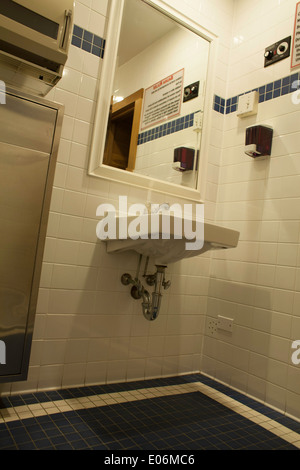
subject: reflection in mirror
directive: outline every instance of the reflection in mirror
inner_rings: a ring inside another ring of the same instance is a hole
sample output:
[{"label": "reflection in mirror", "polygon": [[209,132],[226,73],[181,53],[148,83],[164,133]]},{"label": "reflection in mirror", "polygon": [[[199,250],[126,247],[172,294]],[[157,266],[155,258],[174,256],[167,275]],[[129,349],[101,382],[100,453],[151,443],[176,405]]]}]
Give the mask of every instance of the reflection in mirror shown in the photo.
[{"label": "reflection in mirror", "polygon": [[125,2],[111,102],[103,160],[103,164],[160,180],[196,189],[198,177],[197,172],[199,165],[204,96],[209,54],[209,42],[161,13],[141,0],[126,0]]}]

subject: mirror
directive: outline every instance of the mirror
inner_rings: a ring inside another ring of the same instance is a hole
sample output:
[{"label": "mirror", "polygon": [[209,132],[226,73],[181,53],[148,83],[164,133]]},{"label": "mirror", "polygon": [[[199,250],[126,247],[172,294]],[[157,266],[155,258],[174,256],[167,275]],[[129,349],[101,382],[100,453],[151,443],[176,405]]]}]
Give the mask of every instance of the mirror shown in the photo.
[{"label": "mirror", "polygon": [[[208,79],[212,37],[203,37],[199,30],[183,23],[173,14],[153,8],[161,2],[138,0],[117,0],[118,6],[112,0],[110,14],[114,21],[110,20],[110,31],[103,65],[98,103],[98,120],[96,116],[90,165],[90,174],[149,188],[161,190],[178,195],[178,189],[189,190],[184,194],[199,194],[199,172],[203,175],[204,167],[203,137],[207,115],[204,108],[206,87]],[[106,95],[100,99],[106,88]],[[108,76],[110,71],[110,83]]]}]

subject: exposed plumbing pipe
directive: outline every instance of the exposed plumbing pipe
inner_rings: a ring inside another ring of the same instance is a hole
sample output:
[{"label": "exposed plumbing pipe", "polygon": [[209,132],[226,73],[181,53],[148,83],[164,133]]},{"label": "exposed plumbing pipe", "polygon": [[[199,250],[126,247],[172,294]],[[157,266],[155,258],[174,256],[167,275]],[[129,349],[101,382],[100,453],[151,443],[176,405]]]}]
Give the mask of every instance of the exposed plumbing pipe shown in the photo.
[{"label": "exposed plumbing pipe", "polygon": [[162,295],[160,291],[163,284],[164,278],[164,274],[166,266],[156,266],[157,268],[155,279],[155,289],[152,295],[152,301],[142,302],[143,311],[143,315],[147,320],[152,321],[156,319],[159,313],[160,309]]},{"label": "exposed plumbing pipe", "polygon": [[[132,284],[131,294],[134,299],[138,299],[142,298],[142,308],[144,317],[149,321],[155,320],[158,316],[160,309],[162,296],[161,292],[161,288],[167,289],[171,285],[170,281],[165,281],[165,270],[167,266],[163,265],[156,265],[157,269],[155,275],[146,275],[146,268],[144,273],[144,277],[146,277],[146,281],[149,285],[153,285],[155,282],[155,287],[154,291],[151,295],[144,287],[138,277],[141,262],[141,258],[140,256],[138,269],[136,278],[134,279],[130,274],[126,273],[122,275],[121,279],[122,285],[127,285]],[[146,261],[146,266],[148,265],[149,257]]]}]

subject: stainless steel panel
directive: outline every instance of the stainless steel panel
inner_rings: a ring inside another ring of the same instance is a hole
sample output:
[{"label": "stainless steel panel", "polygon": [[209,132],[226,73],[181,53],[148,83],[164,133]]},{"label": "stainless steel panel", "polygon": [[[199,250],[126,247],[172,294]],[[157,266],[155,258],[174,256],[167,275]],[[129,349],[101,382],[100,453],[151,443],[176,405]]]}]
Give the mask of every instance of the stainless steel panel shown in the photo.
[{"label": "stainless steel panel", "polygon": [[50,155],[6,144],[0,143],[0,280],[0,339],[6,343],[7,364],[1,366],[1,373],[12,374],[20,373],[32,285],[43,204]]},{"label": "stainless steel panel", "polygon": [[39,104],[27,99],[23,99],[8,93],[6,96],[6,104],[0,106],[0,141],[43,152],[50,153],[52,148],[53,137],[57,115],[57,110]]},{"label": "stainless steel panel", "polygon": [[27,378],[40,278],[50,202],[63,115],[63,107],[42,99],[37,99],[23,93],[16,92],[10,88],[6,97],[6,104],[0,106],[0,334],[1,348],[5,343],[6,353],[6,361],[0,356],[0,382],[10,382]]}]

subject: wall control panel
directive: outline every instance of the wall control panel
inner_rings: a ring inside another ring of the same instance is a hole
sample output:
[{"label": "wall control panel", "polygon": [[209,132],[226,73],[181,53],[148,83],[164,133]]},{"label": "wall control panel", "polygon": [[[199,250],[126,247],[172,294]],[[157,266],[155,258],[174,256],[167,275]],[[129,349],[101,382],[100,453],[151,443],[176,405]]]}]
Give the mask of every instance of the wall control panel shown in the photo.
[{"label": "wall control panel", "polygon": [[265,56],[265,62],[264,67],[266,67],[275,63],[290,56],[291,48],[291,36],[288,37],[269,46],[265,49],[264,58]]},{"label": "wall control panel", "polygon": [[184,102],[188,101],[197,97],[198,97],[199,93],[199,87],[200,83],[199,81],[187,86],[184,88],[183,101]]}]

